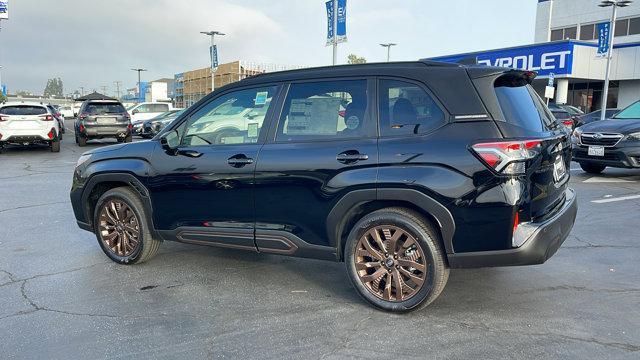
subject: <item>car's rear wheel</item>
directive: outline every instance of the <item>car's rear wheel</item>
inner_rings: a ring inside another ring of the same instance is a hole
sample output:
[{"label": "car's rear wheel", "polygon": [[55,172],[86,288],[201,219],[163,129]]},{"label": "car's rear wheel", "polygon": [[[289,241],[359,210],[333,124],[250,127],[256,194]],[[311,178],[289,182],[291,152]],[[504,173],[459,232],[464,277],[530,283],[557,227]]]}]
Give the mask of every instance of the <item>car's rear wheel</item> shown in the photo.
[{"label": "car's rear wheel", "polygon": [[435,300],[444,288],[448,278],[449,270],[446,265],[445,256],[441,246],[439,236],[432,224],[417,213],[403,208],[386,208],[364,216],[351,230],[345,247],[345,258],[348,274],[354,286],[360,295],[371,304],[383,310],[401,312],[417,309],[426,306]]},{"label": "car's rear wheel", "polygon": [[125,144],[126,143],[128,143],[132,142],[132,134],[128,134],[124,139]]},{"label": "car's rear wheel", "polygon": [[77,142],[80,147],[82,147],[86,146],[87,142],[87,138],[83,136],[77,136]]},{"label": "car's rear wheel", "polygon": [[130,189],[126,187],[119,187],[105,192],[97,202],[94,215],[94,227],[98,242],[106,255],[115,262],[122,264],[131,264],[144,262],[152,258],[157,252],[161,241],[153,238],[150,226],[145,215],[144,206],[138,196]]},{"label": "car's rear wheel", "polygon": [[580,167],[586,172],[592,174],[599,174],[603,172],[607,166],[603,165],[588,163],[580,163]]}]

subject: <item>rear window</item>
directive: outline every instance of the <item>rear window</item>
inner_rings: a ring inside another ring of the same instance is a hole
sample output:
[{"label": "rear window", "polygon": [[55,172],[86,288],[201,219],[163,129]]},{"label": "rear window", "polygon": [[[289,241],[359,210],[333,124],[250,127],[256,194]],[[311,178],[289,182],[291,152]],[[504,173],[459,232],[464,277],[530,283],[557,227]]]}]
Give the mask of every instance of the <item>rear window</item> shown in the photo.
[{"label": "rear window", "polygon": [[497,79],[494,85],[496,94],[503,114],[506,121],[514,125],[533,131],[542,132],[546,131],[551,127],[555,120],[540,98],[530,85],[523,79],[510,76],[508,77],[501,77]]},{"label": "rear window", "polygon": [[637,102],[629,106],[618,113],[612,118],[617,119],[640,119],[640,101]]},{"label": "rear window", "polygon": [[571,116],[568,112],[564,111],[553,111],[552,109],[552,113],[556,119],[561,120],[570,118]]},{"label": "rear window", "polygon": [[0,109],[0,113],[6,115],[40,115],[47,114],[47,109],[41,106],[19,105],[13,106],[5,106]]},{"label": "rear window", "polygon": [[123,105],[119,103],[88,103],[83,111],[89,114],[100,114],[119,113],[123,113],[126,111]]}]

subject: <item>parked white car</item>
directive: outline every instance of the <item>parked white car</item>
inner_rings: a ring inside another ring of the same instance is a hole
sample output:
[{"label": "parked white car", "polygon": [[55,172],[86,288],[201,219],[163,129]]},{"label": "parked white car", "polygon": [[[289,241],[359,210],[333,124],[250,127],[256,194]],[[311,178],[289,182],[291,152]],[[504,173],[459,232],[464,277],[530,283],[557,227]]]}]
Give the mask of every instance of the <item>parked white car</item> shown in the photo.
[{"label": "parked white car", "polygon": [[49,146],[52,152],[60,152],[60,131],[59,124],[54,115],[45,105],[33,102],[10,102],[0,105],[0,152],[7,144],[20,145],[42,144]]},{"label": "parked white car", "polygon": [[148,120],[153,118],[159,115],[167,112],[173,109],[172,105],[170,103],[156,102],[145,102],[133,106],[128,109],[127,110],[131,118],[132,123],[141,120]]},{"label": "parked white car", "polygon": [[73,117],[77,117],[78,114],[81,107],[83,103],[82,101],[75,101],[72,107],[73,111]]},{"label": "parked white car", "polygon": [[74,110],[72,106],[70,105],[61,105],[59,108],[59,112],[66,118],[73,118],[74,116]]}]

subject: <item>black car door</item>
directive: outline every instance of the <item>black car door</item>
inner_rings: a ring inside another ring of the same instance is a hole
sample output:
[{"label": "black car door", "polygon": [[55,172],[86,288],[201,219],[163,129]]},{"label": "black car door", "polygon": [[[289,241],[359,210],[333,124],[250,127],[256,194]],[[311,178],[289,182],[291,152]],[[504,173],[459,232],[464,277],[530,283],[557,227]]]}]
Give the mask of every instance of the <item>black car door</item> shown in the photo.
[{"label": "black car door", "polygon": [[228,91],[200,106],[184,121],[175,125],[165,135],[177,137],[177,148],[168,151],[158,144],[155,149],[151,161],[152,172],[148,184],[153,207],[153,224],[164,235],[185,242],[209,244],[254,250],[254,198],[253,187],[255,164],[259,150],[266,136],[267,122],[271,107],[271,101],[279,87],[274,85]]},{"label": "black car door", "polygon": [[335,246],[327,229],[327,217],[340,198],[350,191],[363,188],[375,189],[378,155],[375,123],[371,109],[374,85],[367,79],[301,81],[290,84],[278,119],[274,119],[269,139],[260,152],[256,170],[255,200],[256,208],[256,245],[261,252],[294,253],[299,256],[334,257]]}]

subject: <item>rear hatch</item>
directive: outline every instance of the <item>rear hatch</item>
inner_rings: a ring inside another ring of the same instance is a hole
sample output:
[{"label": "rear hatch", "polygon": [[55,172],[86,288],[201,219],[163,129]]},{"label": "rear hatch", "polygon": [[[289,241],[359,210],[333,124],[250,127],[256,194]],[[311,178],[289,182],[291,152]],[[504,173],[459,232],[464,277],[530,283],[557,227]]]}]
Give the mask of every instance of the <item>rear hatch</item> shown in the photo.
[{"label": "rear hatch", "polygon": [[524,200],[518,214],[521,222],[526,221],[539,222],[552,215],[562,206],[570,175],[568,169],[571,159],[570,135],[566,127],[555,118],[543,101],[530,84],[536,74],[530,71],[510,70],[501,69],[478,75],[474,81],[506,142],[512,141],[521,144],[517,154],[524,159],[521,164],[506,166],[498,173],[502,174],[512,171],[520,173],[519,178],[524,180]]},{"label": "rear hatch", "polygon": [[0,129],[21,131],[21,132],[33,130],[34,134],[43,130],[48,130],[52,127],[53,117],[44,106],[30,105],[11,105],[0,108]]},{"label": "rear hatch", "polygon": [[120,102],[100,102],[91,102],[87,103],[79,117],[84,121],[84,126],[129,126],[130,120],[125,108]]}]

